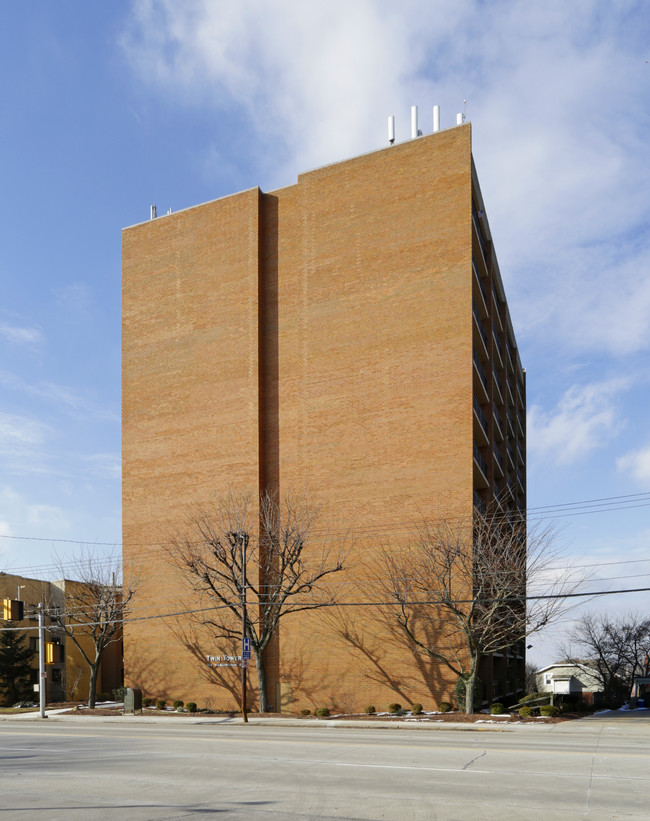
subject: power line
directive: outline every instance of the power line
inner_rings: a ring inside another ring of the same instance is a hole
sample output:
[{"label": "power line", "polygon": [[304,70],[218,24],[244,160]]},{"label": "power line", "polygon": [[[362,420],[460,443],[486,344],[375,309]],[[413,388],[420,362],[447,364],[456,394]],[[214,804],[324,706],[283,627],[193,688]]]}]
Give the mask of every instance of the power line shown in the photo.
[{"label": "power line", "polygon": [[[239,606],[241,602],[237,600],[220,605],[145,616],[82,623],[76,621],[73,627],[96,626],[110,624],[157,620],[204,612],[210,612]],[[557,594],[544,594],[529,596],[515,596],[503,599],[503,603],[522,603],[526,601],[534,601],[585,598],[595,598],[601,596],[645,592],[650,592],[650,587],[644,587],[622,590],[608,590],[579,593]],[[316,607],[322,608],[343,607],[392,607],[406,605],[424,605],[439,606],[445,603],[438,600],[419,600],[399,602],[393,601],[334,602],[301,602],[296,604],[312,604]],[[12,628],[2,627],[0,632],[22,632],[38,629],[35,627],[26,627]],[[448,601],[452,605],[473,604],[475,600],[470,599]],[[45,629],[53,630],[63,629],[56,625],[49,625]],[[490,599],[482,599],[483,602],[490,602]]]},{"label": "power line", "polygon": [[[599,498],[527,508],[525,512],[525,518],[535,521],[574,515],[581,515],[585,512],[606,512],[650,506],[650,492]],[[64,544],[75,544],[87,547],[109,547],[113,548],[126,546],[121,542],[104,542],[54,537],[37,537],[17,535],[0,534],[0,539],[10,539],[22,541],[54,542]],[[343,533],[361,531],[365,533],[380,530],[395,532],[396,528],[403,525],[411,527],[415,520],[378,524],[368,524],[358,528],[342,528],[320,532],[327,533]],[[150,543],[138,543],[131,546],[144,547],[160,547],[159,541]],[[438,517],[436,521],[453,523],[462,520],[452,518]],[[495,520],[503,519],[507,520],[510,515],[508,511],[494,516]],[[557,511],[557,516],[551,515]]]},{"label": "power line", "polygon": [[[528,508],[526,522],[533,523],[555,519],[650,506],[650,493],[640,493],[607,497]],[[324,535],[333,538],[335,534],[344,534],[351,538],[355,535],[362,535],[378,537],[389,534],[400,535],[411,535],[417,522],[413,520],[406,522],[402,521],[365,525],[361,527],[326,531],[319,532]],[[128,546],[117,542],[91,542],[51,537],[12,536],[0,533],[0,538],[24,541],[53,542],[64,544],[82,545],[91,549],[95,547],[117,548]],[[78,565],[78,558],[57,563],[37,565],[15,569],[14,575],[21,575],[27,572],[50,575],[58,570],[65,574],[66,569],[74,570]],[[157,553],[165,550],[165,546],[159,542],[154,543],[136,543],[134,547],[149,548],[148,554]],[[94,564],[107,566],[116,561],[115,557],[93,557]],[[507,520],[510,514],[503,513],[492,516],[495,521]],[[312,535],[312,542],[321,541],[315,537],[319,531],[314,531]],[[458,520],[439,518],[438,522],[453,522]],[[629,562],[650,561],[650,559],[629,560]],[[621,564],[626,563],[622,561],[601,564]]]}]

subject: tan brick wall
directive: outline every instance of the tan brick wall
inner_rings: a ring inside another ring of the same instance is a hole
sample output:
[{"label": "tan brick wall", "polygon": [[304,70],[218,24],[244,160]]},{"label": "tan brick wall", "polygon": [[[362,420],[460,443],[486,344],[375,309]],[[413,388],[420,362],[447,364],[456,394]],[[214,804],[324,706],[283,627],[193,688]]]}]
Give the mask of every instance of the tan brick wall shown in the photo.
[{"label": "tan brick wall", "polygon": [[[195,605],[159,547],[184,517],[187,504],[204,501],[230,487],[256,489],[258,480],[258,355],[259,189],[255,189],[127,229],[123,235],[123,455],[124,560],[126,572],[133,571],[140,581],[133,616],[170,613]],[[201,682],[193,656],[169,632],[175,620],[132,622],[125,626],[125,670],[129,681],[155,696],[202,698]]]},{"label": "tan brick wall", "polygon": [[[191,601],[158,547],[187,504],[227,489],[266,487],[303,494],[323,507],[316,552],[326,533],[337,535],[351,526],[357,538],[344,593],[348,600],[368,598],[368,588],[358,584],[378,569],[378,540],[404,539],[418,514],[468,517],[472,508],[471,131],[466,125],[302,175],[296,185],[263,195],[256,189],[126,229],[123,238],[124,557],[139,568],[141,583],[135,614],[170,613]],[[315,612],[287,618],[268,654],[270,703],[279,681],[295,708],[353,701],[358,710],[372,701],[379,709],[391,701],[433,703],[450,695],[451,677],[437,666],[413,657],[373,609],[350,608],[345,614],[361,644],[355,649],[338,637],[331,613]],[[221,689],[174,638],[167,620],[130,623],[125,630],[126,678],[151,693],[224,705],[237,703],[236,675]]]},{"label": "tan brick wall", "polygon": [[[351,525],[357,537],[354,557],[357,579],[371,578],[378,572],[377,540],[400,542],[420,511],[429,515],[468,516],[472,506],[471,270],[470,129],[457,129],[303,175],[296,187],[277,192],[279,207],[279,376],[280,484],[282,491],[304,491],[324,507],[323,530],[340,531]],[[291,617],[280,630],[282,680],[291,683],[293,694],[311,706],[352,699],[359,710],[372,701],[378,708],[392,700],[432,702],[445,688],[439,667],[413,658],[401,639],[389,633],[376,609],[346,609],[345,620],[362,644],[356,649],[336,636],[339,625],[331,611]],[[367,586],[348,584],[345,597],[354,600],[367,598]]]}]

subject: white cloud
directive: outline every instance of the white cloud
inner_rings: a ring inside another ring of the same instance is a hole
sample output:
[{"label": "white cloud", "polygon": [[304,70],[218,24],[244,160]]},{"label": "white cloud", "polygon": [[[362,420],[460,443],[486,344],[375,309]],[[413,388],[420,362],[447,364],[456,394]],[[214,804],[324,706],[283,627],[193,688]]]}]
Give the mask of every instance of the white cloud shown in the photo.
[{"label": "white cloud", "polygon": [[18,541],[11,540],[14,535],[46,538],[55,534],[59,537],[70,529],[69,516],[63,509],[54,505],[35,503],[9,486],[5,485],[0,487],[0,536],[9,538],[0,538],[0,549],[5,557],[11,557],[14,564],[19,559],[24,563],[28,550],[30,555],[32,546],[22,540]]},{"label": "white cloud", "polygon": [[0,452],[11,452],[18,448],[41,445],[44,441],[49,430],[47,426],[35,420],[13,414],[0,413]]},{"label": "white cloud", "polygon": [[83,461],[87,464],[89,473],[93,477],[105,479],[121,479],[122,471],[121,455],[113,453],[97,453],[83,457]]},{"label": "white cloud", "polygon": [[31,504],[26,506],[25,514],[25,520],[28,526],[36,527],[41,531],[45,531],[51,533],[61,533],[66,531],[69,526],[69,519],[67,513],[62,509],[56,506],[41,504]]},{"label": "white cloud", "polygon": [[617,461],[617,466],[619,470],[629,472],[640,485],[650,488],[650,445],[640,449],[631,451],[621,457]]},{"label": "white cloud", "polygon": [[21,327],[4,324],[0,324],[0,335],[11,344],[20,345],[35,345],[40,344],[44,341],[44,337],[42,333],[39,329],[32,327]]},{"label": "white cloud", "polygon": [[21,377],[8,371],[0,371],[0,385],[4,387],[27,395],[45,402],[49,406],[54,405],[71,413],[72,415],[94,417],[101,419],[115,420],[119,419],[119,413],[116,409],[99,404],[84,392],[48,381],[42,381],[34,383],[27,382]]},{"label": "white cloud", "polygon": [[622,429],[624,422],[621,418],[617,398],[627,385],[623,380],[612,380],[607,382],[590,384],[583,387],[573,386],[567,390],[553,411],[549,412],[534,404],[529,410],[527,421],[527,438],[529,452],[533,455],[561,464],[568,464],[585,457],[593,451],[603,446]]},{"label": "white cloud", "polygon": [[[135,0],[122,41],[124,51],[141,81],[179,104],[216,109],[224,119],[239,118],[254,135],[244,166],[256,165],[254,180],[240,175],[243,187],[257,183],[266,188],[293,183],[297,172],[386,145],[386,115],[398,115],[398,140],[408,137],[408,106],[420,103],[423,130],[430,131],[431,105],[441,103],[444,125],[450,126],[467,97],[478,169],[517,328],[525,337],[550,332],[576,354],[589,349],[620,356],[650,347],[650,283],[641,273],[650,269],[648,136],[650,111],[639,103],[650,92],[650,72],[646,65],[648,24],[642,6],[629,0],[614,4],[588,0],[573,4],[555,0],[536,5],[524,0],[405,1],[396,5],[385,0],[314,0],[310,2],[247,0],[229,4],[200,0]],[[222,145],[206,147],[205,155],[238,154]]]},{"label": "white cloud", "polygon": [[[292,183],[296,172],[385,144],[386,115],[401,111],[404,115],[397,127],[406,138],[408,108],[412,101],[405,86],[423,84],[417,73],[426,64],[431,44],[424,36],[425,29],[436,42],[442,42],[453,30],[471,4],[446,0],[434,6],[417,1],[399,5],[368,0],[296,3],[292,0],[258,1],[219,4],[198,0],[180,5],[171,1],[133,3],[133,12],[122,43],[129,60],[143,81],[186,103],[239,112],[258,136],[274,140],[272,185]],[[277,172],[277,157],[289,154],[291,161]],[[403,10],[411,9],[411,20]]]}]

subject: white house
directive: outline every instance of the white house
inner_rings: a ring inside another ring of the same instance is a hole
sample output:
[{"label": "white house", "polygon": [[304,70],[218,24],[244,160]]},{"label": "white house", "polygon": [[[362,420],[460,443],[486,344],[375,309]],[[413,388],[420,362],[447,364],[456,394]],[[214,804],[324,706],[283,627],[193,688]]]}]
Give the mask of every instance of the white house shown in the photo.
[{"label": "white house", "polygon": [[537,672],[537,689],[541,692],[549,692],[555,695],[572,695],[581,696],[585,701],[596,705],[602,696],[603,688],[595,672],[589,669],[591,664],[587,661],[580,663],[566,661],[556,663],[543,668]]}]

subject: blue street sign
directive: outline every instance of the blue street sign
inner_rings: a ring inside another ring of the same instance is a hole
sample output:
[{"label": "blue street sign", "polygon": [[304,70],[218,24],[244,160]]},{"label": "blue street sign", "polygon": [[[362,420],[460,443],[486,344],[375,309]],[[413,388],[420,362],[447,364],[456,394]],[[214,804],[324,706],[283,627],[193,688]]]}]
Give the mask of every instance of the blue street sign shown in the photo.
[{"label": "blue street sign", "polygon": [[250,638],[246,637],[244,637],[242,643],[242,648],[243,654],[248,654],[247,658],[250,658],[251,647],[250,646]]}]

